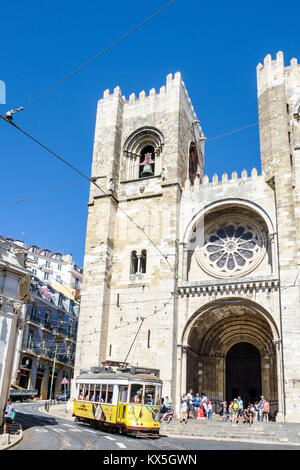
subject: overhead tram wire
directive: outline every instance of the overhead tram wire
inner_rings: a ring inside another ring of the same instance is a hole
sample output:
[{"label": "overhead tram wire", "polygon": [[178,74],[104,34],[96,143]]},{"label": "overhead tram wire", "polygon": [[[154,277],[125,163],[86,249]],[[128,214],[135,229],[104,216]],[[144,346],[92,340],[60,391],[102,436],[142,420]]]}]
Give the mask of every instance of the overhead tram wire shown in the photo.
[{"label": "overhead tram wire", "polygon": [[215,140],[217,140],[223,137],[236,133],[258,125],[260,123],[256,122],[234,130],[228,132],[212,138],[206,140],[206,142],[211,142]]},{"label": "overhead tram wire", "polygon": [[37,97],[26,104],[18,110],[24,110],[38,101],[62,84],[67,80],[79,72],[88,65],[109,51],[118,44],[125,39],[131,35],[143,26],[162,13],[174,4],[177,0],[173,0],[158,10],[139,24],[104,49],[72,72],[52,86],[47,89]]},{"label": "overhead tram wire", "polygon": [[[63,163],[70,167],[72,169],[79,174],[85,179],[96,186],[106,197],[111,195],[107,193],[98,185],[93,177],[89,177],[83,173],[78,169],[49,148],[36,139],[27,132],[11,121],[4,116],[0,115],[1,120],[2,119],[14,127],[30,139],[39,145],[48,152]],[[174,270],[168,260],[168,257],[162,253],[158,246],[157,246],[147,234],[144,229],[139,226],[127,213],[127,212],[118,205],[118,210],[124,214],[136,227],[137,229],[141,231],[148,240],[153,246],[160,254],[165,260],[173,274],[177,278],[179,277],[178,273]]]}]

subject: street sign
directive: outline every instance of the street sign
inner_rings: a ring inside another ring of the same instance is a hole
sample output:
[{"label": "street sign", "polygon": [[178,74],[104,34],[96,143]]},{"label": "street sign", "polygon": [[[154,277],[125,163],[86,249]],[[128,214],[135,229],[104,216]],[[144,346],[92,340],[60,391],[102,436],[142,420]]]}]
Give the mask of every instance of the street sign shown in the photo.
[{"label": "street sign", "polygon": [[66,384],[66,386],[69,382],[67,378],[65,377],[64,377],[61,382],[61,384]]}]

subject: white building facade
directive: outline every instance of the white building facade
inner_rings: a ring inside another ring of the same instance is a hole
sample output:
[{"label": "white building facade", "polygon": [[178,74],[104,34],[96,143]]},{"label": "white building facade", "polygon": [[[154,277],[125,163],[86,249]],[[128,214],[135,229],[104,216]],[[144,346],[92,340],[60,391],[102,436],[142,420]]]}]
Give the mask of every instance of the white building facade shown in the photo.
[{"label": "white building facade", "polygon": [[13,370],[18,332],[23,326],[20,316],[22,312],[22,306],[29,301],[29,292],[30,274],[26,268],[26,251],[16,243],[8,241],[0,236],[0,426],[3,421],[3,409],[9,396],[11,381]]}]

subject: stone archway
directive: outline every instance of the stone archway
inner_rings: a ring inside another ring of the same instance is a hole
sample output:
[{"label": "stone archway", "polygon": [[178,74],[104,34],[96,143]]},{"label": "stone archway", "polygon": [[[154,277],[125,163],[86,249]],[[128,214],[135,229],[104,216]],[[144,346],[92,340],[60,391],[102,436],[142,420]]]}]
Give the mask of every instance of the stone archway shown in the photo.
[{"label": "stone archway", "polygon": [[[278,410],[278,368],[279,355],[275,345],[278,335],[276,327],[265,311],[253,302],[243,299],[233,298],[212,302],[194,314],[186,327],[183,337],[184,350],[182,360],[182,389],[192,389],[200,393],[205,392],[215,403],[229,398],[228,384],[229,376],[226,370],[226,357],[231,354],[232,348],[241,343],[250,345],[247,350],[257,351],[256,358],[256,370],[254,361],[250,373],[257,377],[253,380],[249,378],[249,382],[256,383],[256,387],[249,387],[247,394],[252,388],[251,399],[258,399],[261,393],[269,399],[273,412]],[[243,384],[236,383],[231,389],[242,389]],[[257,357],[260,357],[260,363],[258,363]],[[246,395],[245,399],[251,398]]]}]

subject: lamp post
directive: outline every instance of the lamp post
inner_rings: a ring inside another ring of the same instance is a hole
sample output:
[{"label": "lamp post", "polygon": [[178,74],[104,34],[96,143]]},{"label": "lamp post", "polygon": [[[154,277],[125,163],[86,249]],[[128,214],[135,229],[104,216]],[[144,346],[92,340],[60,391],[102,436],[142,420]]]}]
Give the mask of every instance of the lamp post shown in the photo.
[{"label": "lamp post", "polygon": [[53,394],[53,386],[55,367],[57,354],[58,346],[59,342],[64,338],[61,334],[57,334],[57,332],[54,337],[55,346],[55,350],[53,363],[52,370],[51,382],[50,393],[50,399],[52,402]]}]

